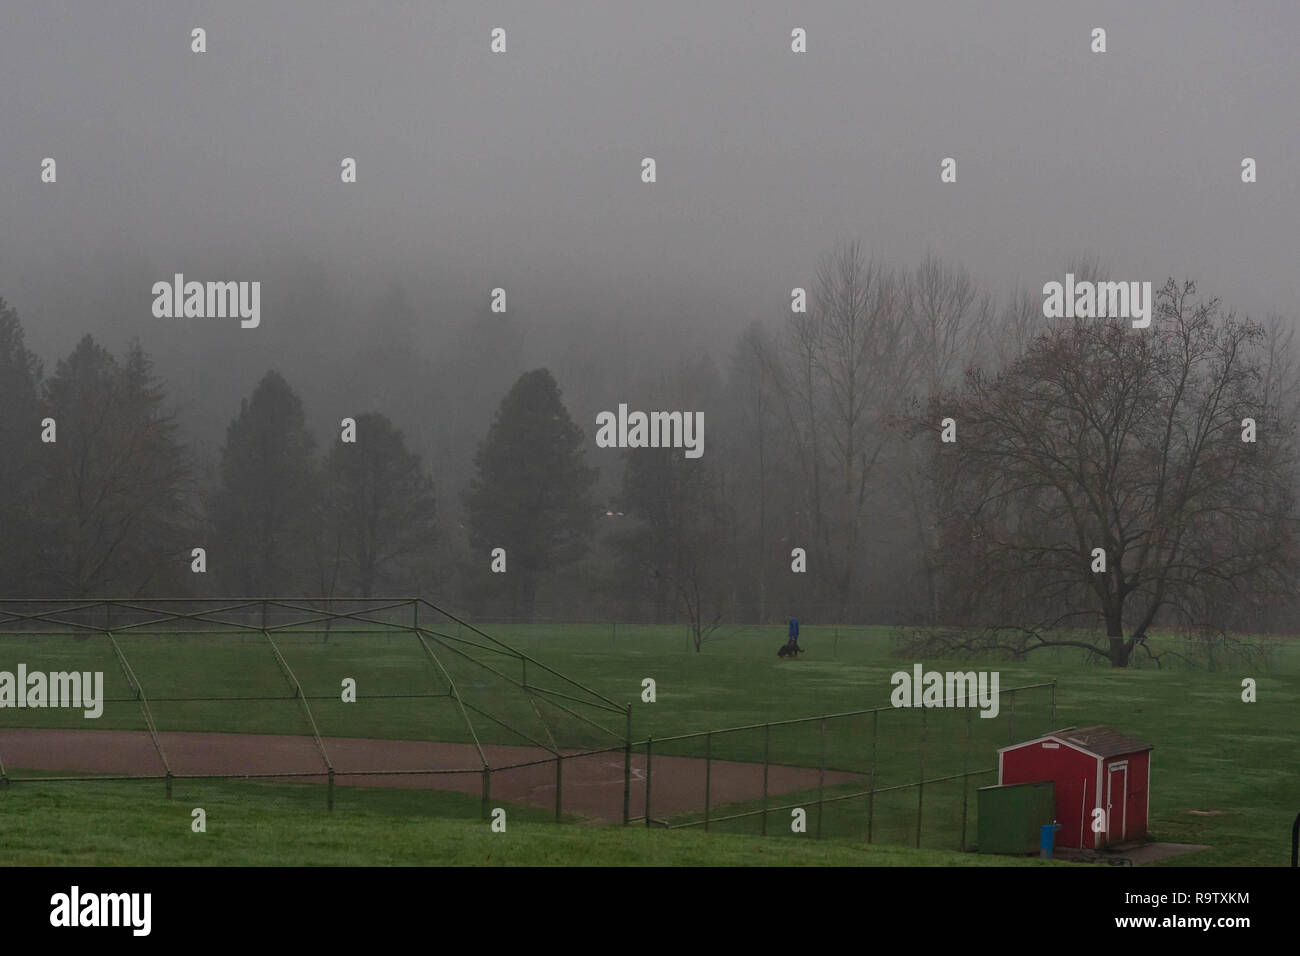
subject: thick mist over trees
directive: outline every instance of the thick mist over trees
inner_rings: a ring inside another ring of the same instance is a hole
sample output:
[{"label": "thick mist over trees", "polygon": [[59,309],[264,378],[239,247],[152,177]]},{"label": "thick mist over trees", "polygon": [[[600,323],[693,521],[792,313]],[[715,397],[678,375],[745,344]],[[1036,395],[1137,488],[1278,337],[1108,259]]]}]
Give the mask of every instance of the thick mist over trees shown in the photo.
[{"label": "thick mist over trees", "polygon": [[[117,356],[87,335],[64,357],[33,355],[16,310],[0,308],[0,372],[7,454],[0,475],[6,545],[1,588],[10,596],[240,595],[365,596],[418,594],[480,618],[683,622],[700,642],[719,624],[780,622],[924,624],[927,647],[1024,651],[1062,641],[1092,648],[1122,666],[1156,626],[1277,628],[1294,609],[1297,357],[1289,323],[1243,319],[1190,285],[1170,281],[1159,294],[1149,330],[1115,319],[1050,319],[1028,289],[1000,297],[958,265],[929,254],[913,265],[881,262],[850,241],[827,247],[803,299],[745,325],[719,354],[628,353],[626,339],[580,322],[572,338],[546,343],[555,366],[531,367],[536,351],[517,316],[471,312],[436,354],[419,346],[420,305],[394,282],[364,314],[369,333],[354,344],[355,360],[231,370],[229,394],[201,393],[133,343]],[[678,447],[598,447],[596,420],[620,407],[703,415],[699,458]],[[180,425],[178,409],[199,405],[236,408],[219,434]],[[1081,280],[1105,278],[1094,259],[1066,267]]]}]

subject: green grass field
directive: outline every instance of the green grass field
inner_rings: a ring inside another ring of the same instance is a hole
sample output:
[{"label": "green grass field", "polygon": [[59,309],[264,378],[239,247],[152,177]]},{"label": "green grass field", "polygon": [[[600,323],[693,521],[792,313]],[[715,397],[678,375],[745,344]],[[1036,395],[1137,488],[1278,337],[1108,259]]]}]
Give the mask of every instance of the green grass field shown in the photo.
[{"label": "green grass field", "polygon": [[[815,840],[815,807],[809,811],[809,834],[793,835],[781,824],[759,838],[757,816],[712,826],[712,831],[551,825],[544,810],[511,806],[507,834],[494,834],[478,819],[479,799],[439,792],[338,788],[335,811],[327,812],[320,786],[181,780],[170,802],[157,782],[16,783],[0,791],[0,863],[224,863],[789,864],[907,865],[1008,862],[959,852],[961,780],[925,787],[920,849],[916,850],[916,788],[876,797],[873,846],[865,847],[866,807],[862,800],[826,804]],[[1286,641],[1268,672],[1124,670],[1086,664],[1078,652],[1048,652],[1025,663],[924,660],[926,670],[997,669],[1003,688],[1057,680],[1056,725],[1108,724],[1154,744],[1150,831],[1156,840],[1208,844],[1212,849],[1171,860],[1174,865],[1284,865],[1288,860],[1290,823],[1300,804],[1300,642]],[[683,628],[536,625],[484,627],[491,634],[617,702],[631,702],[634,740],[888,705],[892,672],[910,669],[914,659],[894,657],[890,628],[802,629],[807,656],[793,663],[775,658],[783,627],[723,629],[697,653],[689,648]],[[875,783],[886,786],[996,765],[996,747],[1048,730],[1052,722],[1050,690],[1018,693],[1013,718],[1005,693],[997,720],[980,720],[957,710],[896,710],[828,722],[824,738],[817,722],[772,729],[767,742],[772,762],[866,773],[872,765],[872,721],[876,721]],[[464,723],[451,700],[404,697],[445,690],[436,670],[410,634],[277,636],[281,650],[307,694],[322,735],[467,741]],[[286,684],[267,645],[259,638],[176,635],[119,636],[119,643],[149,696],[158,729],[304,734],[304,719],[296,702],[166,702],[165,697],[281,696]],[[131,697],[106,638],[0,637],[0,670],[25,662],[30,670],[103,670],[107,696]],[[478,700],[515,727],[537,727],[539,716],[524,697],[484,670],[460,662],[448,665],[465,700]],[[561,746],[599,746],[622,736],[623,717],[598,714],[613,735],[547,713]],[[762,760],[763,730],[714,735],[709,745],[715,759]],[[4,710],[5,726],[88,726],[78,712]],[[95,729],[144,728],[139,708],[132,699],[107,705]],[[483,742],[521,743],[519,736],[490,721],[474,719]],[[655,755],[703,756],[704,740],[655,745]],[[191,834],[188,811],[198,805],[209,811],[209,833]],[[337,697],[343,676],[357,680],[359,702],[345,705]],[[974,834],[974,787],[996,782],[990,775],[970,782],[967,840]],[[1258,703],[1242,704],[1240,682],[1246,675],[1258,680]],[[642,679],[656,681],[657,702],[641,703]],[[815,803],[816,793],[805,792],[792,799]],[[715,818],[736,808],[713,808]]]},{"label": "green grass field", "polygon": [[[778,840],[691,831],[554,824],[546,812],[511,806],[506,833],[494,833],[477,818],[478,800],[454,794],[374,789],[343,791],[332,814],[324,809],[318,787],[206,781],[178,785],[170,802],[156,788],[134,783],[31,784],[0,798],[0,863],[7,865],[558,865],[562,866],[773,865],[1067,865],[951,852],[856,845],[830,840]],[[207,812],[207,833],[191,832],[191,809],[200,806]]]}]

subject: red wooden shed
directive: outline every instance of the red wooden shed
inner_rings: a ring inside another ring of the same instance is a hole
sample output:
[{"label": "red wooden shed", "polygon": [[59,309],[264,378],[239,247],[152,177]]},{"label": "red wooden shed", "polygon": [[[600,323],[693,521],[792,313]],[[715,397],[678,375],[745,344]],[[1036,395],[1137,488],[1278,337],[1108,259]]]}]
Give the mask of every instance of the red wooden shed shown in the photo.
[{"label": "red wooden shed", "polygon": [[[1060,825],[1056,835],[1056,846],[1094,848],[1145,839],[1148,825],[1150,761],[1152,746],[1103,726],[1061,729],[1031,740],[999,749],[999,785],[1053,781],[1055,792],[1056,820]],[[1094,808],[1107,810],[1105,832],[1093,833]]]}]

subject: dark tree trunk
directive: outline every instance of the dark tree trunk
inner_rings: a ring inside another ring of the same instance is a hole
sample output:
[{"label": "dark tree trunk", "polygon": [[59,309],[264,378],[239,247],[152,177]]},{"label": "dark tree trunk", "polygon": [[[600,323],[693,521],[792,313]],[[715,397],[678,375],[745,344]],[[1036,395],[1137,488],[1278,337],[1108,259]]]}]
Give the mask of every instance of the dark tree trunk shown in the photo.
[{"label": "dark tree trunk", "polygon": [[1107,630],[1107,637],[1108,643],[1107,656],[1114,668],[1127,668],[1130,656],[1130,650],[1127,646],[1123,634],[1122,622],[1116,621],[1108,621]]}]

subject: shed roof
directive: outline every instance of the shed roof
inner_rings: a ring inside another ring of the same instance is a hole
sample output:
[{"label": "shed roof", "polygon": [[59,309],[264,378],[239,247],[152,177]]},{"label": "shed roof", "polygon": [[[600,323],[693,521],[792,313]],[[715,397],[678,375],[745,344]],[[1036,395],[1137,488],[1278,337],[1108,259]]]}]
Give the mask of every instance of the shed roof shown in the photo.
[{"label": "shed roof", "polygon": [[1101,757],[1108,757],[1154,749],[1152,745],[1116,731],[1112,728],[1100,725],[1081,728],[1071,727],[1051,732],[1047,736],[1056,737],[1069,742]]}]

